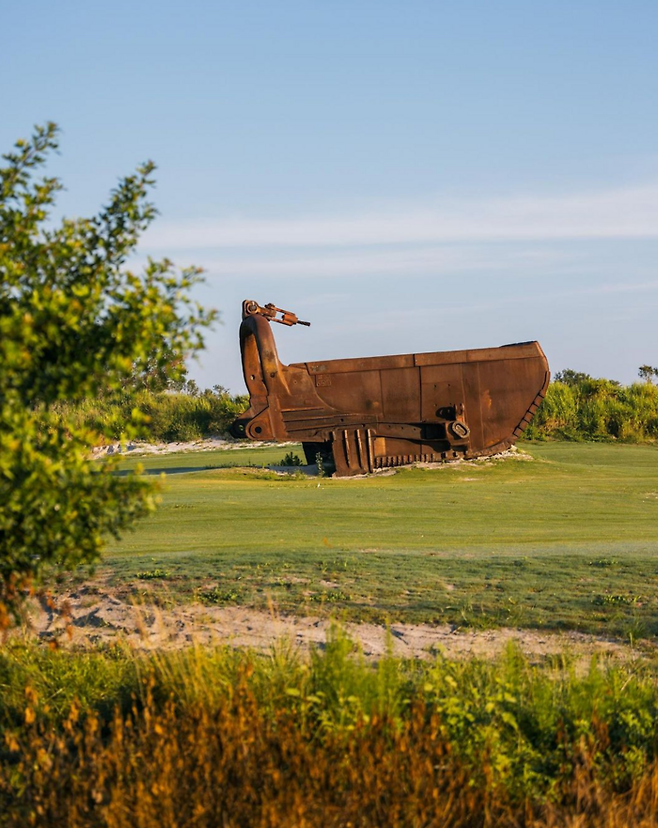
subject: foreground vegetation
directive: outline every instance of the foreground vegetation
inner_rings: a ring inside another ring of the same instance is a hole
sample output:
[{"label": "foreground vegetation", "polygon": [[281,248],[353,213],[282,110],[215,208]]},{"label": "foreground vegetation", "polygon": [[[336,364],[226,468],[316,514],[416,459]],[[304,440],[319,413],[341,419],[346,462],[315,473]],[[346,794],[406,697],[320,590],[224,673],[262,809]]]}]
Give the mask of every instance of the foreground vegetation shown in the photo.
[{"label": "foreground vegetation", "polygon": [[[160,509],[135,532],[110,548],[102,583],[124,597],[171,604],[193,600],[215,605],[232,604],[267,608],[272,601],[280,611],[316,615],[338,614],[352,620],[427,622],[476,627],[505,625],[584,630],[635,639],[658,634],[658,535],[658,448],[647,446],[545,442],[521,446],[535,458],[399,471],[396,475],[354,480],[309,477],[294,468],[285,477],[266,469],[235,467],[280,461],[287,450],[283,447],[147,457],[142,461],[152,471],[168,471]],[[127,466],[136,467],[139,459],[128,459]]]},{"label": "foreground vegetation", "polygon": [[512,648],[498,663],[435,661],[415,664],[388,657],[372,667],[353,655],[353,644],[335,629],[325,648],[304,661],[283,645],[267,657],[241,651],[196,649],[153,656],[137,656],[121,649],[73,654],[13,644],[0,651],[0,718],[5,737],[0,756],[0,826],[217,826],[433,826],[568,825],[636,825],[654,818],[658,784],[658,689],[653,666],[604,667],[595,664],[582,676],[566,661],[534,667]]},{"label": "foreground vegetation", "polygon": [[[179,270],[168,260],[148,260],[142,269],[127,270],[125,265],[134,255],[139,238],[157,213],[149,199],[155,166],[148,161],[117,182],[105,206],[88,218],[63,219],[56,207],[57,194],[64,187],[58,179],[45,175],[44,164],[59,148],[59,131],[54,122],[35,127],[31,138],[17,140],[12,151],[2,156],[0,171],[0,631],[19,616],[25,598],[52,564],[64,570],[98,561],[107,536],[115,537],[154,509],[154,488],[146,478],[121,478],[113,474],[113,460],[100,467],[89,458],[89,446],[110,435],[100,427],[93,435],[62,410],[62,401],[80,403],[118,392],[129,398],[137,386],[157,376],[163,384],[181,379],[183,359],[196,353],[203,345],[202,331],[215,320],[215,311],[205,311],[189,294],[200,278],[196,267]],[[140,422],[140,413],[134,402],[124,432],[136,431]]]}]

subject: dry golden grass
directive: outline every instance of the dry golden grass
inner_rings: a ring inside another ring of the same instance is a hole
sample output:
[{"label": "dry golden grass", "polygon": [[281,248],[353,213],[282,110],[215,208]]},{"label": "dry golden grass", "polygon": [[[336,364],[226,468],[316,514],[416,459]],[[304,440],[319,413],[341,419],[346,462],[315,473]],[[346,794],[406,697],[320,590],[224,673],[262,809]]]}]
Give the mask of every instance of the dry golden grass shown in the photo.
[{"label": "dry golden grass", "polygon": [[203,647],[141,655],[124,648],[74,652],[10,643],[0,650],[0,822],[1,828],[188,828],[259,826],[263,828],[376,828],[516,827],[582,828],[658,825],[658,687],[655,666],[646,662],[614,666],[595,663],[582,675],[567,658],[535,666],[512,647],[497,662],[407,661],[389,655],[374,665],[366,662],[340,629],[334,628],[324,647],[303,658],[283,642],[268,655]]},{"label": "dry golden grass", "polygon": [[658,825],[658,765],[653,764],[623,793],[616,793],[609,784],[600,784],[593,751],[583,739],[568,756],[560,787],[545,801],[514,797],[500,784],[485,752],[476,771],[463,765],[446,736],[441,716],[419,701],[402,720],[377,715],[360,717],[353,727],[318,732],[317,724],[288,706],[265,709],[252,690],[248,666],[231,692],[221,700],[197,699],[180,707],[174,698],[156,702],[152,679],[143,698],[105,723],[94,711],[83,714],[74,703],[65,719],[57,724],[38,718],[28,690],[23,731],[8,738],[0,778],[0,824],[9,828],[29,826],[68,826],[72,828],[207,828],[249,826],[268,828],[390,827],[509,826],[620,828]]}]

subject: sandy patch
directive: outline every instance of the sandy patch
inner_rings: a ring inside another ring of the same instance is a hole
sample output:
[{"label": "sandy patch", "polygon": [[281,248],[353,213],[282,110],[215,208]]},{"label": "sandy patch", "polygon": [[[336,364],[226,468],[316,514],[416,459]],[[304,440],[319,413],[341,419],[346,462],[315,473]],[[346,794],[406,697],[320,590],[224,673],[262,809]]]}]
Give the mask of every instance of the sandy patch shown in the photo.
[{"label": "sandy patch", "polygon": [[[61,617],[47,610],[33,609],[30,626],[22,633],[46,641],[56,637],[64,644],[87,646],[123,641],[138,650],[172,649],[196,644],[254,648],[266,651],[283,638],[302,650],[325,645],[332,621],[325,618],[289,616],[242,607],[210,607],[198,605],[185,605],[171,609],[162,609],[147,605],[136,607],[109,593],[94,594],[83,588],[66,597],[72,614],[68,632]],[[509,642],[515,642],[524,653],[535,660],[566,653],[587,661],[596,653],[619,661],[638,657],[638,651],[620,642],[574,632],[556,633],[506,628],[483,631],[461,630],[448,625],[410,624],[392,624],[389,637],[386,626],[369,623],[345,623],[344,627],[350,636],[359,643],[366,658],[376,659],[384,655],[390,642],[394,655],[409,658],[427,658],[438,653],[450,658],[493,658],[501,654]]]},{"label": "sandy patch", "polygon": [[235,450],[252,449],[256,447],[285,447],[291,443],[279,443],[259,441],[240,441],[230,438],[211,437],[200,440],[185,442],[159,443],[149,443],[140,441],[118,442],[92,448],[91,456],[95,458],[117,454],[134,456],[143,455],[166,455],[170,454],[224,450]]},{"label": "sandy patch", "polygon": [[[460,466],[476,467],[485,464],[494,463],[498,461],[512,459],[526,461],[535,461],[535,457],[513,445],[506,450],[495,454],[465,460],[459,458],[444,462],[438,463],[429,463],[419,462],[412,465],[416,467],[433,469]],[[473,481],[479,478],[461,478],[465,481]]]}]

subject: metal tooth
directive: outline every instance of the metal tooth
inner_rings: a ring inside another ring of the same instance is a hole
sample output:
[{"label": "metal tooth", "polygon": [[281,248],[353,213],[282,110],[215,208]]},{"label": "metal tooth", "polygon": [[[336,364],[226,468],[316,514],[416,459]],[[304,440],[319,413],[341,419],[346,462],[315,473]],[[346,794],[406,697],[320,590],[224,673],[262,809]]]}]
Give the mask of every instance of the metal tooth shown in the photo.
[{"label": "metal tooth", "polygon": [[366,429],[366,437],[369,468],[373,468],[374,463],[373,458],[374,448],[373,450],[374,432],[370,429]]},{"label": "metal tooth", "polygon": [[352,465],[350,448],[347,430],[343,430],[342,435],[343,439],[344,451],[345,456],[347,465],[349,468]]},{"label": "metal tooth", "polygon": [[364,449],[361,436],[361,431],[356,429],[355,434],[355,439],[357,451],[358,459],[358,464],[362,467],[364,467]]}]

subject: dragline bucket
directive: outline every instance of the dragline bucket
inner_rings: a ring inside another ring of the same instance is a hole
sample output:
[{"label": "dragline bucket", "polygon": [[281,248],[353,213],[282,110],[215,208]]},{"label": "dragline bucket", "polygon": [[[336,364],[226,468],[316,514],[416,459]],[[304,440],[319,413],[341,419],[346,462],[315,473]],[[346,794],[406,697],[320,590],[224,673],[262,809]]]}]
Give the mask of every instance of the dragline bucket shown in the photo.
[{"label": "dragline bucket", "polygon": [[271,327],[273,320],[285,325],[306,324],[290,312],[249,300],[244,302],[240,338],[244,376],[250,397],[250,408],[232,424],[232,435],[252,439],[302,442],[308,463],[314,462],[318,454],[327,460],[332,454],[337,476],[347,476],[418,462],[443,462],[487,456],[508,449],[522,434],[545,395],[550,377],[547,360],[538,342],[533,341],[492,348],[332,360],[285,365],[280,362]]}]

